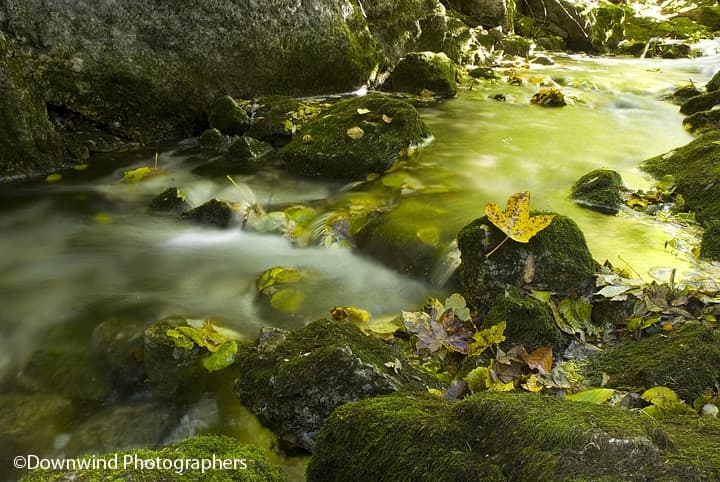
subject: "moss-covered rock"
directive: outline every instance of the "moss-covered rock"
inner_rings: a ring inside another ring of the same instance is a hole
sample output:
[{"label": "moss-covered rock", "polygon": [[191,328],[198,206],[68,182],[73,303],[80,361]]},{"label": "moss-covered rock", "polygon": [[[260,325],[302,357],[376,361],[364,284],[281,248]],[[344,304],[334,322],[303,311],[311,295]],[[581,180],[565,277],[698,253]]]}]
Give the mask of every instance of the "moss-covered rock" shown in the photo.
[{"label": "moss-covered rock", "polygon": [[177,408],[169,404],[157,402],[140,402],[130,404],[116,405],[96,413],[82,421],[73,431],[64,452],[69,455],[73,456],[86,453],[99,453],[116,450],[158,446],[178,423],[180,418],[180,414]]},{"label": "moss-covered rock", "polygon": [[[93,455],[93,459],[111,461],[117,458],[118,467],[61,471],[36,470],[22,478],[22,482],[58,482],[70,479],[80,482],[108,482],[122,480],[140,480],[150,482],[156,482],[176,480],[199,480],[211,482],[228,482],[232,481],[253,482],[282,482],[287,480],[286,475],[276,466],[267,461],[268,455],[263,451],[255,447],[238,443],[235,439],[222,436],[206,435],[186,439],[157,450],[142,449]],[[214,466],[210,468],[200,466],[204,460],[209,463],[216,461]]]},{"label": "moss-covered rock", "polygon": [[331,480],[333,474],[343,473],[344,480],[387,480],[410,481],[455,480],[620,480],[654,478],[665,469],[661,452],[671,444],[662,429],[646,417],[624,411],[615,407],[568,401],[531,394],[485,392],[455,403],[431,398],[427,395],[391,395],[347,404],[335,411],[325,424],[318,438],[317,449],[308,468],[308,481]]},{"label": "moss-covered rock", "polygon": [[508,16],[508,4],[501,0],[449,0],[447,3],[450,7],[462,13],[472,19],[478,25],[488,28],[500,26],[507,27],[512,21]]},{"label": "moss-covered rock", "polygon": [[483,320],[483,329],[489,328],[501,322],[506,322],[505,336],[509,345],[521,344],[529,351],[542,346],[552,346],[557,353],[566,343],[565,338],[555,322],[549,306],[539,300],[524,295],[517,289],[513,288],[508,290],[496,300]]},{"label": "moss-covered rock", "polygon": [[716,261],[720,261],[720,220],[713,220],[707,224],[703,233],[701,244],[700,256],[704,258]]},{"label": "moss-covered rock", "polygon": [[696,212],[700,221],[704,222],[714,219],[720,219],[720,132],[713,131],[705,134],[685,145],[661,155],[646,160],[641,164],[641,168],[659,179],[667,175],[672,175],[675,181],[676,191],[682,195],[687,209]]},{"label": "moss-covered rock", "polygon": [[383,88],[391,91],[419,94],[424,91],[428,91],[443,97],[454,97],[457,92],[456,78],[457,74],[457,69],[453,61],[448,58],[444,53],[422,52],[411,52],[399,61]]},{"label": "moss-covered rock", "polygon": [[187,210],[191,207],[179,189],[175,187],[170,187],[152,199],[149,206],[151,211],[162,213],[180,213]]},{"label": "moss-covered rock", "polygon": [[251,119],[251,124],[247,134],[250,137],[270,143],[274,146],[279,147],[290,141],[292,137],[292,133],[287,126],[287,121],[292,120],[291,113],[299,111],[305,105],[292,97],[278,95],[262,97],[254,100],[250,107]]},{"label": "moss-covered rock", "polygon": [[584,175],[573,185],[571,193],[571,198],[579,205],[607,214],[617,214],[624,203],[620,194],[624,186],[621,176],[616,171],[605,169],[596,169]]},{"label": "moss-covered rock", "polygon": [[710,110],[717,105],[720,104],[720,91],[711,91],[704,94],[689,98],[681,106],[680,111],[682,114],[689,115],[702,111]]},{"label": "moss-covered rock", "polygon": [[630,340],[608,348],[592,357],[587,372],[590,383],[600,386],[603,373],[609,375],[606,385],[611,388],[640,392],[655,386],[666,386],[672,389],[683,399],[691,403],[699,396],[704,389],[715,387],[720,378],[720,336],[714,329],[698,324],[689,323],[663,335],[649,336],[638,341]]},{"label": "moss-covered rock", "polygon": [[526,244],[510,240],[491,256],[485,254],[504,240],[505,235],[484,217],[473,221],[461,229],[457,237],[462,260],[459,272],[461,292],[471,306],[490,306],[509,287],[532,287],[536,289],[553,291],[561,296],[586,293],[592,290],[594,269],[594,263],[582,233],[571,219],[557,214],[551,224],[536,235]]},{"label": "moss-covered rock", "polygon": [[10,462],[14,456],[31,453],[41,455],[51,454],[53,448],[53,444],[56,434],[68,429],[71,425],[75,410],[70,400],[61,396],[37,394],[6,394],[0,395],[0,461],[0,480],[16,480],[20,475],[19,471],[13,470]]},{"label": "moss-covered rock", "polygon": [[236,205],[227,201],[212,199],[205,203],[189,211],[183,213],[182,217],[196,222],[202,224],[213,225],[222,228],[224,228],[241,223],[244,216],[241,209]]},{"label": "moss-covered rock", "polygon": [[443,230],[443,226],[438,222],[448,211],[417,199],[403,202],[391,211],[383,213],[372,219],[362,228],[355,238],[358,250],[403,273],[427,279],[431,276],[433,269],[441,260],[446,247],[452,240]]},{"label": "moss-covered rock", "polygon": [[309,176],[318,176],[348,180],[364,179],[368,174],[383,172],[394,164],[408,149],[421,143],[430,135],[414,107],[407,103],[385,95],[376,93],[361,97],[350,98],[339,102],[317,117],[309,121],[297,132],[292,141],[281,149],[280,153],[287,169],[293,173]]},{"label": "moss-covered rock", "polygon": [[683,127],[696,136],[704,133],[720,129],[720,109],[713,109],[711,110],[704,110],[688,116],[683,120]]},{"label": "moss-covered rock", "polygon": [[209,114],[209,121],[210,127],[218,130],[222,133],[228,135],[241,135],[249,128],[250,120],[248,115],[244,108],[238,105],[232,97],[228,96],[223,96],[216,99],[212,105]]},{"label": "moss-covered rock", "polygon": [[529,56],[531,49],[531,41],[518,35],[506,35],[499,43],[499,48],[501,48],[506,55],[523,57],[527,58]]},{"label": "moss-covered rock", "polygon": [[96,352],[100,353],[111,372],[114,386],[126,388],[138,388],[147,377],[143,363],[143,337],[146,326],[142,320],[117,317],[106,320],[97,325],[92,334],[92,345]]},{"label": "moss-covered rock", "polygon": [[578,51],[594,51],[595,47],[591,39],[592,23],[586,12],[582,12],[580,7],[571,1],[565,0],[548,3],[541,0],[527,0],[518,5],[519,13],[536,21],[536,25],[542,28],[532,32],[536,35],[557,36],[563,39],[567,48]]},{"label": "moss-covered rock", "polygon": [[175,400],[183,402],[196,399],[203,393],[222,385],[230,385],[232,374],[224,370],[210,374],[203,364],[204,359],[210,354],[205,348],[195,345],[191,347],[179,346],[174,337],[168,332],[177,328],[189,326],[185,319],[180,317],[168,317],[148,327],[144,334],[144,354],[143,358],[150,385],[154,394],[162,398]]},{"label": "moss-covered rock", "polygon": [[[316,321],[299,330],[287,333],[275,331],[263,334],[255,344],[239,352],[237,364],[240,375],[236,383],[236,391],[241,401],[252,411],[290,447],[299,447],[309,451],[314,450],[316,435],[326,417],[337,407],[347,402],[402,390],[424,389],[436,383],[432,377],[414,368],[398,347],[389,345],[379,339],[364,335],[355,325],[326,319]],[[397,361],[403,368],[397,372],[385,365]]]},{"label": "moss-covered rock", "polygon": [[707,92],[715,91],[720,90],[720,71],[719,71],[715,73],[711,79],[705,86]]},{"label": "moss-covered rock", "polygon": [[716,31],[720,30],[720,7],[712,5],[707,5],[697,8],[697,23],[704,26],[708,27],[712,31]]},{"label": "moss-covered rock", "polygon": [[199,146],[203,149],[218,152],[225,152],[229,146],[231,137],[225,135],[216,128],[209,128],[202,132],[199,138]]},{"label": "moss-covered rock", "polygon": [[229,161],[241,164],[257,165],[258,160],[272,151],[272,146],[266,142],[263,142],[248,136],[243,136],[233,142],[229,147],[225,157]]}]

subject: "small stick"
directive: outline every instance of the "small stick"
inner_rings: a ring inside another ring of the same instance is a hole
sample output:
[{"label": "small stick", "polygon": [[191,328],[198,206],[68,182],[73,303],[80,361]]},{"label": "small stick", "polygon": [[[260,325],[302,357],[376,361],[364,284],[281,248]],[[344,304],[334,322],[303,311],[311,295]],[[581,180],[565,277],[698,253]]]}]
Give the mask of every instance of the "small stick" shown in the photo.
[{"label": "small stick", "polygon": [[506,236],[497,246],[490,251],[491,252],[486,253],[486,257],[488,257],[491,255],[501,247],[510,237],[508,236]]}]

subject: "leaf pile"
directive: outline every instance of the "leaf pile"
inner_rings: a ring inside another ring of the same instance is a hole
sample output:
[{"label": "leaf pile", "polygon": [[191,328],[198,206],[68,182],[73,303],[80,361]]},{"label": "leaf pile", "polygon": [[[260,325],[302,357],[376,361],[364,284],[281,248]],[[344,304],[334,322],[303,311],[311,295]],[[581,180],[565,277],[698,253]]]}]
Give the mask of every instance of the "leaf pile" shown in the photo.
[{"label": "leaf pile", "polygon": [[444,348],[450,351],[466,354],[470,352],[471,342],[476,331],[464,299],[458,294],[453,294],[445,300],[444,304],[433,297],[429,300],[424,311],[418,312],[402,312],[402,320],[405,328],[417,337],[416,348],[418,353],[422,356],[427,356]]},{"label": "leaf pile", "polygon": [[242,338],[239,334],[231,330],[218,327],[209,320],[202,320],[198,323],[194,320],[188,320],[189,326],[182,326],[167,330],[166,334],[172,339],[176,347],[189,351],[197,348],[207,350],[210,354],[203,360],[203,364],[210,373],[228,367],[235,361],[238,349],[237,341]]}]

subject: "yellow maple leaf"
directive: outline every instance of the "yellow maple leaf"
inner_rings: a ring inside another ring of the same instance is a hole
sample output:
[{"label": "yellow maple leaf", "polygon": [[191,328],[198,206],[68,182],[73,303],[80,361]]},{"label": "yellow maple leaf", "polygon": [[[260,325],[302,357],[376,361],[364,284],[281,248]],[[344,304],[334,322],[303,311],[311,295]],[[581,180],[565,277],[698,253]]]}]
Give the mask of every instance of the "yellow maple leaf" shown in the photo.
[{"label": "yellow maple leaf", "polygon": [[487,254],[488,256],[496,250],[509,238],[521,243],[528,243],[532,237],[550,225],[556,215],[538,215],[530,217],[529,213],[530,197],[530,191],[526,191],[512,194],[508,199],[505,210],[502,210],[496,203],[487,203],[485,206],[485,212],[489,221],[501,230],[507,237],[490,252]]}]

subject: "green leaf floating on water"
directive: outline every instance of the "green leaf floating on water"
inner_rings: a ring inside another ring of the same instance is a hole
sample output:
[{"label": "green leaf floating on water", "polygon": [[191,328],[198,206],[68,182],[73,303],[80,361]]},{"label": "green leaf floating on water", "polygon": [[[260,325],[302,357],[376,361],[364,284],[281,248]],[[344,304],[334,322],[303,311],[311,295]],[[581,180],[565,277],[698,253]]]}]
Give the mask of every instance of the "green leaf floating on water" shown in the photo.
[{"label": "green leaf floating on water", "polygon": [[235,360],[237,356],[238,348],[237,342],[231,340],[224,343],[213,353],[203,360],[204,367],[210,372],[221,370],[231,365]]},{"label": "green leaf floating on water", "polygon": [[135,169],[124,172],[123,177],[123,182],[127,184],[134,184],[139,182],[149,177],[159,174],[160,172],[159,168],[149,167],[140,167]]},{"label": "green leaf floating on water", "polygon": [[289,284],[301,281],[303,277],[303,273],[299,270],[287,267],[277,266],[264,271],[256,280],[256,285],[258,292],[262,292],[271,287],[281,284]]},{"label": "green leaf floating on water", "polygon": [[606,403],[615,392],[615,390],[607,388],[598,388],[596,389],[592,389],[586,390],[569,395],[565,397],[567,400],[576,401],[581,401],[599,404]]}]

